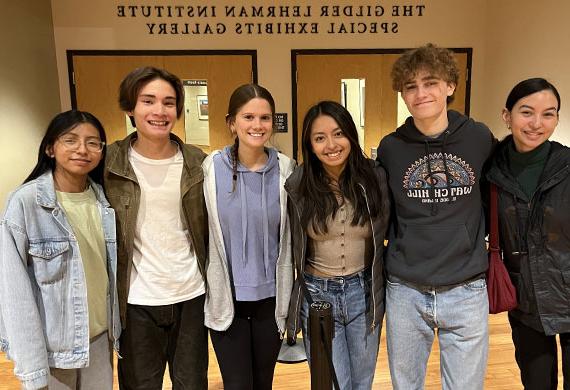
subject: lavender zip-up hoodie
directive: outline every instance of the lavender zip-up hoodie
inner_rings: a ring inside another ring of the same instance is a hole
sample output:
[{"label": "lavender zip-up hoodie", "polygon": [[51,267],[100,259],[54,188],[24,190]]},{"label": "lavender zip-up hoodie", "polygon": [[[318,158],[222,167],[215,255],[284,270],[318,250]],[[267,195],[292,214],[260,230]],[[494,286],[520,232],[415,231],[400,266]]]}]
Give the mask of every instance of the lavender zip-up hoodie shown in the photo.
[{"label": "lavender zip-up hoodie", "polygon": [[[206,295],[205,310],[205,326],[218,331],[226,330],[232,323],[235,311],[233,303],[234,299],[230,277],[230,271],[218,212],[216,180],[214,165],[214,156],[225,153],[218,150],[210,154],[203,162],[204,180],[204,194],[208,211],[209,231],[208,260],[206,271],[209,289]],[[275,318],[279,331],[283,334],[285,330],[285,325],[293,280],[290,228],[287,212],[287,195],[284,189],[284,183],[295,167],[295,162],[281,153],[277,153],[279,169],[279,191],[280,211],[279,244],[275,274],[276,294],[276,301]]]},{"label": "lavender zip-up hoodie", "polygon": [[275,267],[278,254],[280,221],[279,172],[277,150],[267,149],[268,159],[264,167],[256,171],[251,171],[241,164],[237,165],[236,189],[233,189],[233,169],[230,145],[222,153],[214,155],[214,167],[216,180],[218,215],[226,251],[226,258],[231,270],[230,277],[233,284],[236,301],[257,301],[275,296]]}]

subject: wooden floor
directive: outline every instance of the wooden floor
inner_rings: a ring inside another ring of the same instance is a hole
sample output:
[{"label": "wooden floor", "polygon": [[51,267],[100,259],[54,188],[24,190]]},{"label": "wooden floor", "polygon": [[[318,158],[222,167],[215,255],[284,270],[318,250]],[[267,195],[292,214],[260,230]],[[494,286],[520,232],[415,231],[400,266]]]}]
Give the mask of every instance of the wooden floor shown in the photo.
[{"label": "wooden floor", "polygon": [[[485,383],[485,389],[500,389],[517,390],[522,389],[520,382],[518,369],[514,360],[514,355],[512,343],[510,336],[510,328],[505,314],[490,316],[490,343],[488,365]],[[310,381],[308,367],[306,363],[298,364],[277,364],[273,389],[310,389]],[[381,349],[378,360],[373,388],[386,390],[391,389],[387,358],[385,338],[382,334]],[[4,355],[0,353],[0,390],[13,390],[21,388],[12,373],[12,364],[6,360]],[[428,364],[428,371],[425,388],[429,390],[440,389],[439,360],[437,345],[435,345]],[[214,353],[210,349],[209,389],[223,389],[221,378]],[[163,389],[171,389],[170,381],[166,375]],[[562,389],[562,379],[560,375],[559,384],[559,389]]]}]

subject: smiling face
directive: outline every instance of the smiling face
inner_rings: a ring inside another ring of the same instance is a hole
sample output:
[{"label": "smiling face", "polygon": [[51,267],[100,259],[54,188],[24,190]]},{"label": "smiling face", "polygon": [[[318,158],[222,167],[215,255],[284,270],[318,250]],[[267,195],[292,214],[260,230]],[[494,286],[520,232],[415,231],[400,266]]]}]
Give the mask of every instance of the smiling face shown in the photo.
[{"label": "smiling face", "polygon": [[98,131],[91,123],[82,123],[60,136],[51,147],[46,150],[47,155],[55,159],[55,163],[54,176],[57,182],[58,177],[70,177],[74,179],[85,180],[89,172],[96,168],[102,158],[102,151],[94,151],[96,146],[101,144],[101,139]]},{"label": "smiling face", "polygon": [[139,92],[134,110],[128,114],[133,115],[139,137],[151,140],[157,140],[168,139],[171,131],[177,119],[176,93],[173,87],[166,81],[162,79],[154,79],[143,86]]},{"label": "smiling face", "polygon": [[248,149],[263,149],[265,144],[269,139],[273,130],[273,113],[270,105],[267,100],[260,98],[253,98],[240,108],[234,118],[229,121],[229,127],[232,133],[238,136],[240,148],[244,147]]},{"label": "smiling face", "polygon": [[313,121],[310,135],[311,147],[312,151],[321,163],[326,172],[337,180],[345,167],[351,150],[351,145],[349,140],[345,135],[343,131],[339,126],[335,119],[328,115],[321,115]]},{"label": "smiling face", "polygon": [[447,97],[453,95],[455,89],[455,85],[447,82],[435,75],[425,70],[419,70],[414,77],[406,81],[401,89],[402,97],[409,111],[413,115],[415,125],[421,132],[425,128],[432,127],[432,124],[446,124],[443,128],[436,126],[436,130],[443,131],[447,125]]},{"label": "smiling face", "polygon": [[545,90],[536,92],[518,100],[510,111],[503,109],[503,119],[513,134],[513,140],[517,151],[522,153],[531,151],[549,139],[558,123],[558,103],[554,94],[549,90]]}]

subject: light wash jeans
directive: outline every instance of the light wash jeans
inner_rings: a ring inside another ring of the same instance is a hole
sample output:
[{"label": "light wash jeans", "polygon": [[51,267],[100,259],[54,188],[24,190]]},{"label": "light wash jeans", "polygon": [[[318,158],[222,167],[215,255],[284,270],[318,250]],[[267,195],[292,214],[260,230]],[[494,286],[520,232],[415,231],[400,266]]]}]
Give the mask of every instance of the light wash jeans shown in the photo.
[{"label": "light wash jeans", "polygon": [[478,390],[483,388],[487,360],[488,344],[488,302],[485,278],[477,279],[456,285],[441,287],[433,287],[416,285],[388,276],[386,299],[386,329],[389,366],[394,390],[412,390],[424,388],[427,363],[436,331],[439,338],[442,390]]},{"label": "light wash jeans", "polygon": [[[327,301],[332,304],[334,325],[334,337],[332,341],[332,355],[333,363],[341,390],[370,390],[372,385],[378,352],[381,325],[377,325],[372,332],[368,324],[367,317],[372,314],[369,311],[371,303],[370,298],[371,274],[369,269],[348,277],[321,278],[305,274],[305,279],[313,300]],[[300,311],[302,330],[307,356],[310,362],[310,341],[307,329],[308,323],[308,304],[304,298]]]}]

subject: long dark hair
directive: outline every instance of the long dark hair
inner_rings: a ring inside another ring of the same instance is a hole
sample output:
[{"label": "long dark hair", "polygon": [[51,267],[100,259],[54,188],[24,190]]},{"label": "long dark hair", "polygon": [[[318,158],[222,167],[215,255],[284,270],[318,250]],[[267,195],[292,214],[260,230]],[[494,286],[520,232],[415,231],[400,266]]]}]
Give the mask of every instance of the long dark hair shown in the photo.
[{"label": "long dark hair", "polygon": [[[300,185],[300,193],[306,200],[302,223],[306,228],[310,222],[315,231],[321,233],[327,233],[326,221],[329,216],[334,217],[339,207],[329,176],[327,175],[321,162],[313,152],[311,142],[311,132],[314,121],[320,116],[325,115],[334,119],[349,141],[351,148],[346,165],[338,180],[339,190],[343,197],[353,205],[354,211],[352,225],[364,225],[369,215],[373,218],[377,217],[383,210],[381,209],[380,186],[372,164],[364,155],[359,144],[357,129],[349,112],[339,103],[331,101],[321,101],[309,109],[303,121],[302,142],[302,152],[304,164],[303,174]],[[360,184],[364,187],[369,202],[368,207]]]},{"label": "long dark hair", "polygon": [[[234,123],[237,114],[241,108],[254,98],[259,98],[267,101],[270,105],[272,117],[275,115],[275,102],[270,92],[263,87],[257,84],[244,84],[235,89],[230,98],[226,118],[226,123],[229,128],[232,123]],[[232,193],[235,189],[237,180],[237,171],[239,142],[239,138],[236,136],[231,150],[232,162]],[[272,120],[273,128],[275,125],[274,119]]]},{"label": "long dark hair", "polygon": [[559,113],[561,101],[560,96],[555,86],[543,78],[532,78],[521,81],[513,87],[506,100],[505,107],[508,111],[512,111],[513,108],[517,101],[532,94],[546,90],[548,90],[552,92],[557,100],[558,105],[557,110]]},{"label": "long dark hair", "polygon": [[[98,130],[101,141],[106,143],[106,135],[103,127],[99,120],[91,113],[77,110],[71,110],[58,114],[53,118],[48,127],[39,147],[37,163],[29,175],[23,183],[26,183],[37,178],[49,170],[53,171],[55,168],[55,158],[47,156],[46,151],[54,145],[58,138],[70,131],[82,123],[87,123],[92,125]],[[105,144],[102,151],[102,158],[99,164],[88,175],[97,183],[102,184],[103,172],[106,149]]]}]

